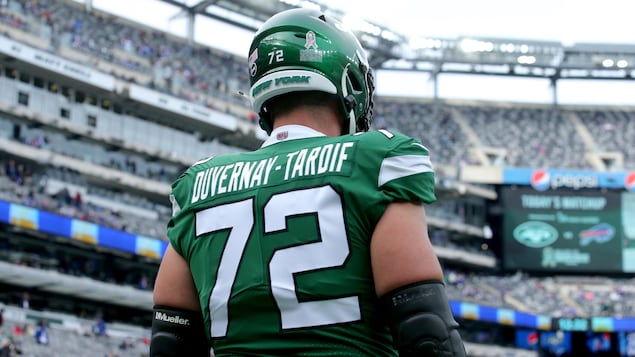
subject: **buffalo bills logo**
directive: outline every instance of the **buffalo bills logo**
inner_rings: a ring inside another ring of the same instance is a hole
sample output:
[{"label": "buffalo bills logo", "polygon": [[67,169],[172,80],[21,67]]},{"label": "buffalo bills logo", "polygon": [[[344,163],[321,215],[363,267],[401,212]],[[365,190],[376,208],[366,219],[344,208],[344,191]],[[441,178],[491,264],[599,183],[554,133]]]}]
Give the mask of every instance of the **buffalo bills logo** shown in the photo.
[{"label": "buffalo bills logo", "polygon": [[581,246],[587,246],[594,241],[599,244],[605,243],[611,240],[615,233],[615,229],[610,225],[606,223],[601,223],[588,229],[584,230],[579,233],[580,243]]}]

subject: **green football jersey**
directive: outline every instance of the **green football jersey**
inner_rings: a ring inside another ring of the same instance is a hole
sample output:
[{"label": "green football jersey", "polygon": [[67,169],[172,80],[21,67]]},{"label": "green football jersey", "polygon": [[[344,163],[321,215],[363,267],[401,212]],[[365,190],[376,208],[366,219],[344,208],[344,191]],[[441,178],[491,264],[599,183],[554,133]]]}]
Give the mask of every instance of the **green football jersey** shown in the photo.
[{"label": "green football jersey", "polygon": [[396,356],[390,332],[379,317],[370,260],[370,241],[374,228],[389,203],[397,201],[431,202],[435,200],[433,171],[427,149],[414,139],[384,130],[329,138],[303,126],[285,126],[275,130],[261,148],[253,152],[232,154],[209,158],[192,165],[172,186],[173,216],[168,225],[168,236],[173,247],[189,263],[202,307],[207,333],[217,356]]}]

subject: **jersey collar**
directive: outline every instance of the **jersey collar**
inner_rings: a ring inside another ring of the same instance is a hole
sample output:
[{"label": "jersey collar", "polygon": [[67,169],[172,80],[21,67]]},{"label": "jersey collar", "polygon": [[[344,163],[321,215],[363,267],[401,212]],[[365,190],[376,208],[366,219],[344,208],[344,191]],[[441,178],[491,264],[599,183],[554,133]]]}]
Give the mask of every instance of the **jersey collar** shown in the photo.
[{"label": "jersey collar", "polygon": [[326,135],[320,132],[308,127],[300,125],[284,125],[273,130],[270,135],[268,139],[261,145],[264,147],[280,142],[291,140],[298,139],[313,137],[326,136]]}]

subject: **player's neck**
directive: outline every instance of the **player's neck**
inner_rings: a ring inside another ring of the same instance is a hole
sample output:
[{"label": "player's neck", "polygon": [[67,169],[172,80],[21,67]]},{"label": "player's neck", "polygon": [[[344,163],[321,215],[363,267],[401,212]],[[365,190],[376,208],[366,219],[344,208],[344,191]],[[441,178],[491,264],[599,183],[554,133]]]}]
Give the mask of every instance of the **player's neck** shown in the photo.
[{"label": "player's neck", "polygon": [[333,111],[323,107],[301,107],[303,108],[298,108],[287,114],[277,117],[274,122],[274,129],[284,125],[302,125],[311,128],[328,136],[341,136],[341,126],[339,120]]}]

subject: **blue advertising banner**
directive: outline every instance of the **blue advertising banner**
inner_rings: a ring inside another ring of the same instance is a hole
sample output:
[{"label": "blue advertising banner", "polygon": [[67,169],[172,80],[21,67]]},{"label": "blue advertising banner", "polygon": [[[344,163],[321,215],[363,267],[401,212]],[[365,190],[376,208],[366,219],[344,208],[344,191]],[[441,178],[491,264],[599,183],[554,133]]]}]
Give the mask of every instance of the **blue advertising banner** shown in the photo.
[{"label": "blue advertising banner", "polygon": [[512,185],[528,185],[539,191],[545,191],[551,189],[592,189],[596,188],[625,189],[628,191],[635,191],[635,172],[605,172],[574,170],[563,170],[524,168],[505,168],[503,171],[503,184]]},{"label": "blue advertising banner", "polygon": [[86,243],[118,250],[138,255],[159,259],[163,256],[167,247],[167,242],[160,239],[137,235],[98,225],[93,223],[71,218],[21,205],[0,200],[0,221],[9,224],[79,241]]},{"label": "blue advertising banner", "polygon": [[543,331],[583,331],[606,332],[635,332],[635,317],[629,318],[596,317],[592,318],[554,318],[544,315],[537,315],[508,309],[458,301],[450,301],[450,306],[455,317],[463,319],[489,322],[517,327]]}]

